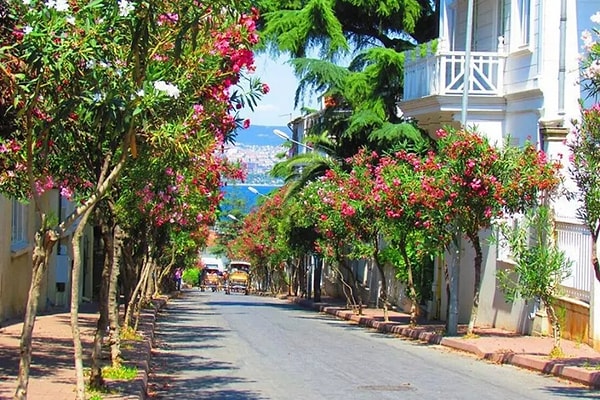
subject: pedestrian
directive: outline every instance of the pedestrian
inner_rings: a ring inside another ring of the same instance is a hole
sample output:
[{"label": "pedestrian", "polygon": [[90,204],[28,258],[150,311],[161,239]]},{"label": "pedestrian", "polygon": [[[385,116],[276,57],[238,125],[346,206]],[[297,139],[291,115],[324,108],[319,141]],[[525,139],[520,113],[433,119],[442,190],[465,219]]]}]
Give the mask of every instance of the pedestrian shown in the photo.
[{"label": "pedestrian", "polygon": [[206,270],[206,268],[202,267],[199,274],[199,280],[198,284],[201,291],[204,291],[205,289]]},{"label": "pedestrian", "polygon": [[174,274],[174,278],[176,285],[176,290],[179,291],[181,290],[181,286],[182,278],[183,273],[182,268],[178,267],[175,270]]}]

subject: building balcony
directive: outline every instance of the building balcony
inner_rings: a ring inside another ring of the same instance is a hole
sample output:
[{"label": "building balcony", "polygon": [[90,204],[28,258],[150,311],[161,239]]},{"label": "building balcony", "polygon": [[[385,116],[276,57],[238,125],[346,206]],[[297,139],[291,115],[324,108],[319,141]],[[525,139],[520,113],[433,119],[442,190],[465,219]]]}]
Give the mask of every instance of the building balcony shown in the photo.
[{"label": "building balcony", "polygon": [[[402,101],[410,101],[434,95],[442,96],[453,95],[462,95],[464,88],[465,66],[465,51],[446,51],[442,50],[432,51],[433,46],[429,45],[424,48],[417,48],[407,53],[404,68],[404,91]],[[471,52],[470,71],[468,90],[470,96],[503,96],[503,81],[505,57],[504,52]]]}]

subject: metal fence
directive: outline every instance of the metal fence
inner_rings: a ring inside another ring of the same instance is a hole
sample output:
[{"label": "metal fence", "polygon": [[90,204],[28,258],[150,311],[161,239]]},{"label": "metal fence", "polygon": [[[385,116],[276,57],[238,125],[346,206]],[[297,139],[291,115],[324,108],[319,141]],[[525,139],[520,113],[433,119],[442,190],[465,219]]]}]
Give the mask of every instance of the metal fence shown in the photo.
[{"label": "metal fence", "polygon": [[589,303],[593,281],[595,278],[591,264],[592,246],[591,234],[587,228],[579,223],[574,222],[556,221],[557,244],[560,249],[566,252],[566,256],[572,261],[571,275],[562,282],[563,295]]}]

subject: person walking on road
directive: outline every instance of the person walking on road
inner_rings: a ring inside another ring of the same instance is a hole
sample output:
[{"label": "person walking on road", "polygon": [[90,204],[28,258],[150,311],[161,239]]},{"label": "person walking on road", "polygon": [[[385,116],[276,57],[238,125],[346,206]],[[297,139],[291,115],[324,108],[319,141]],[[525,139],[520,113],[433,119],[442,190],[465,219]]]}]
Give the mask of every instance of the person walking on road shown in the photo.
[{"label": "person walking on road", "polygon": [[182,290],[181,289],[182,278],[183,272],[181,267],[177,267],[175,270],[174,274],[174,278],[176,286],[176,290],[178,291]]}]

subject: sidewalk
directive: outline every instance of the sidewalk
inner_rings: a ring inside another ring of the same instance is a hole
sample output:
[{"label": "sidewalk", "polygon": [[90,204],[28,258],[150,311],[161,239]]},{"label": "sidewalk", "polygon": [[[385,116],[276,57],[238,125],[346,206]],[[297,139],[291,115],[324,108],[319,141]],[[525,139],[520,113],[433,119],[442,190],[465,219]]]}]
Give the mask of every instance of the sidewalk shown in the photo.
[{"label": "sidewalk", "polygon": [[[76,377],[74,365],[73,345],[69,309],[61,309],[47,314],[38,316],[34,327],[33,340],[33,351],[28,389],[28,400],[70,400],[75,398]],[[122,343],[124,365],[137,368],[137,378],[131,381],[106,380],[110,393],[101,393],[102,399],[144,399],[147,385],[147,377],[155,322],[157,313],[166,304],[167,298],[153,300],[154,307],[142,310],[138,331],[144,339],[140,341],[128,341]],[[0,399],[12,399],[16,388],[19,360],[19,346],[23,323],[14,321],[4,321],[0,328]],[[96,304],[82,304],[79,314],[80,334],[84,351],[84,367],[89,366],[89,358],[98,317]]]},{"label": "sidewalk", "polygon": [[[594,388],[600,388],[600,352],[585,344],[561,339],[561,345],[566,357],[559,359],[552,359],[548,356],[553,347],[553,339],[549,337],[522,336],[502,329],[479,327],[475,328],[475,336],[469,339],[463,336],[445,337],[440,334],[446,326],[441,322],[424,322],[416,327],[409,327],[409,314],[389,310],[389,322],[384,322],[383,309],[364,308],[361,316],[345,308],[344,304],[326,299],[319,303],[314,303],[310,300],[295,298],[288,299],[306,308],[310,308],[326,313],[362,326],[375,329],[379,332],[396,335],[401,338],[410,339],[472,354],[477,358],[500,364],[508,364],[550,375]],[[459,326],[459,334],[466,334],[466,326]]]},{"label": "sidewalk", "polygon": [[[365,308],[361,317],[346,309],[338,302],[328,299],[320,303],[314,303],[310,300],[283,296],[284,301],[293,302],[303,307],[330,314],[347,321],[403,338],[441,346],[450,350],[459,350],[491,362],[509,364],[557,376],[566,380],[600,388],[600,353],[583,344],[562,340],[562,346],[567,357],[563,359],[549,359],[548,355],[553,345],[552,338],[523,336],[497,329],[485,328],[476,329],[477,338],[444,337],[439,334],[445,326],[441,323],[428,323],[412,328],[408,325],[408,314],[390,310],[390,322],[384,323],[382,309]],[[55,313],[39,316],[35,324],[33,355],[28,399],[33,400],[70,400],[74,398],[75,378],[69,310],[62,310]],[[103,399],[146,399],[148,369],[155,322],[158,311],[166,304],[167,298],[155,300],[154,308],[144,310],[139,329],[145,340],[137,342],[127,342],[123,347],[125,364],[137,366],[139,376],[133,381],[108,381],[112,394],[102,394]],[[0,329],[0,399],[11,399],[15,390],[18,365],[19,341],[22,323],[4,323]],[[85,356],[89,355],[97,317],[94,305],[85,305],[80,312],[81,334]]]}]

